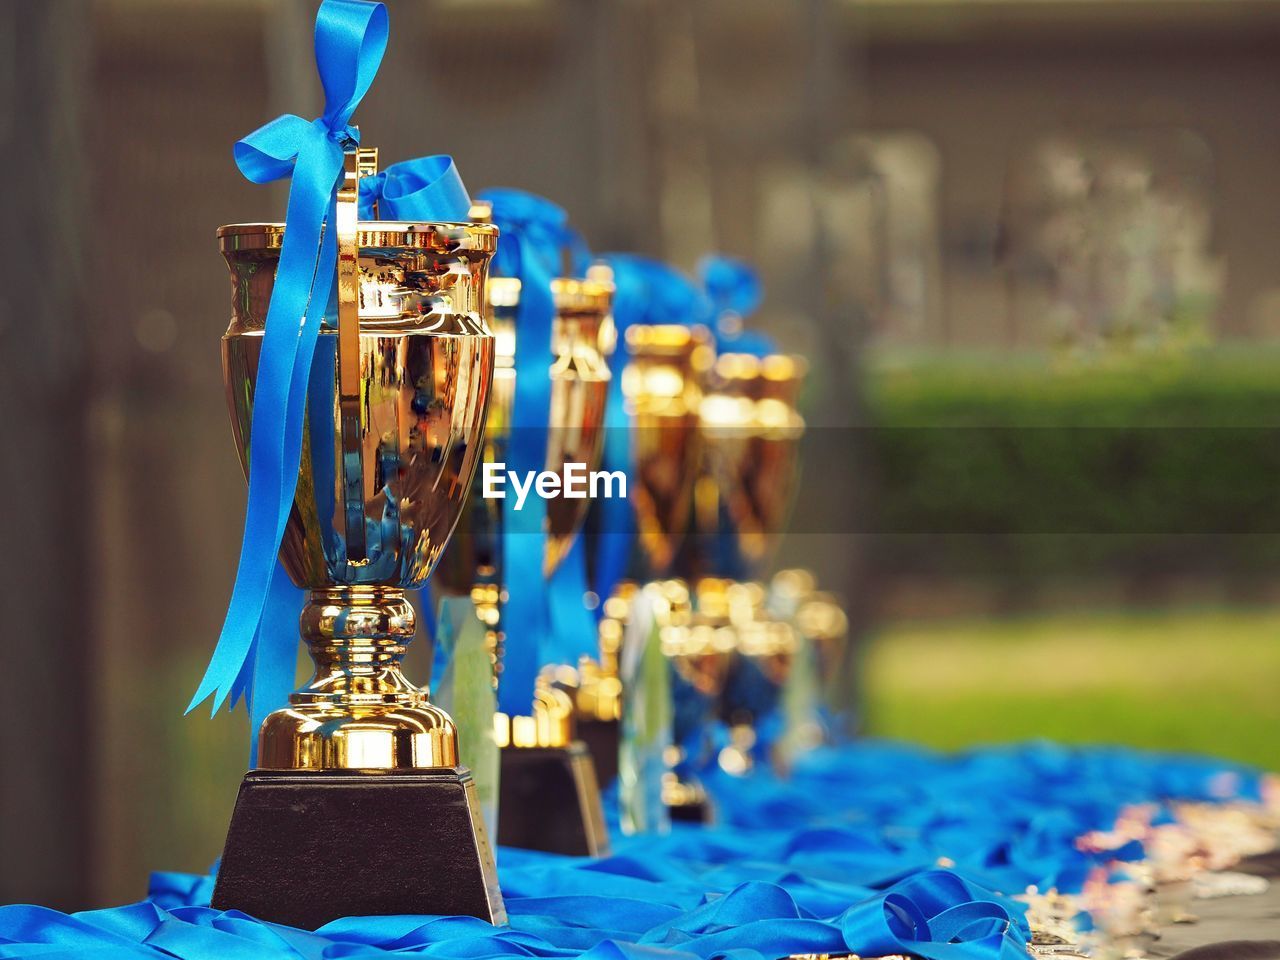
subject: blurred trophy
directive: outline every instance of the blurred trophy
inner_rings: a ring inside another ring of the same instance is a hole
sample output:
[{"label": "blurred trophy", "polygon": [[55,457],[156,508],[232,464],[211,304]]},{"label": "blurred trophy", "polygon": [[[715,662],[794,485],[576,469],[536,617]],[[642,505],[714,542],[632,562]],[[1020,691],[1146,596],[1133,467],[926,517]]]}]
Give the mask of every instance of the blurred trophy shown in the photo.
[{"label": "blurred trophy", "polygon": [[579,717],[586,715],[601,723],[613,715],[618,738],[598,737],[591,744],[599,753],[598,766],[619,770],[624,828],[638,832],[666,819],[660,796],[670,742],[668,690],[657,682],[653,658],[661,659],[662,636],[685,626],[689,607],[687,584],[661,579],[669,573],[689,523],[695,482],[702,457],[698,412],[702,397],[702,381],[714,358],[709,332],[704,327],[678,324],[635,324],[625,331],[630,360],[623,372],[623,390],[631,417],[634,466],[630,495],[636,526],[631,573],[605,602],[599,664],[583,664],[576,693]]},{"label": "blurred trophy", "polygon": [[767,606],[768,593],[761,581],[776,549],[798,475],[798,442],[805,426],[796,406],[807,368],[802,358],[778,354],[759,356],[726,352],[718,358],[702,408],[702,431],[707,448],[705,472],[699,480],[696,502],[697,547],[690,561],[696,575],[695,608],[726,620],[735,638],[735,655],[725,674],[719,709],[730,730],[730,745],[720,753],[721,766],[733,773],[748,770],[760,745],[780,737],[778,709],[801,639],[788,619],[776,617]]},{"label": "blurred trophy", "polygon": [[[547,672],[538,679],[530,715],[494,714],[494,734],[500,753],[497,834],[502,845],[577,855],[600,855],[608,852],[608,838],[590,751],[575,737],[572,701]],[[588,474],[599,467],[604,434],[604,412],[610,374],[607,362],[614,340],[611,311],[613,288],[609,267],[592,266],[584,279],[561,277],[551,281],[556,314],[552,326],[551,413],[546,469],[561,474],[567,463],[584,464]],[[444,594],[470,595],[487,629],[496,684],[506,643],[535,642],[519,637],[520,625],[503,621],[502,501],[484,499],[476,492],[463,516],[464,533],[451,545],[432,584]],[[488,280],[498,354],[485,453],[486,462],[505,462],[511,427],[511,409],[515,394],[515,359],[520,280],[506,277]],[[544,576],[549,579],[569,552],[585,517],[588,500],[558,495],[548,500]],[[478,203],[473,215],[488,215]]]},{"label": "blurred trophy", "polygon": [[681,620],[669,624],[661,634],[662,652],[671,665],[672,741],[666,758],[668,769],[663,776],[662,800],[673,820],[707,823],[715,820],[713,804],[695,771],[708,762],[714,745],[709,734],[736,651],[737,639],[729,614],[729,581],[705,578],[699,582],[696,601],[683,581],[688,612]]},{"label": "blurred trophy", "polygon": [[813,572],[800,568],[779,570],[770,581],[768,607],[774,615],[792,625],[797,633],[799,649],[782,696],[786,723],[783,739],[778,746],[778,759],[782,766],[788,766],[791,758],[834,736],[836,718],[853,710],[857,701],[850,682],[856,679],[856,664],[851,662],[857,652],[850,643],[848,616],[835,594],[820,590]]},{"label": "blurred trophy", "polygon": [[[401,662],[416,626],[405,591],[423,586],[450,538],[480,462],[495,346],[486,324],[485,280],[497,239],[496,227],[471,223],[356,222],[358,179],[376,170],[376,151],[349,150],[337,204],[337,324],[322,329],[309,382],[301,474],[279,557],[294,583],[308,591],[300,629],[316,667],[312,678],[261,725],[259,767],[247,773],[239,793],[213,897],[215,908],[240,910],[266,920],[310,928],[342,916],[378,914],[472,915],[498,924],[506,920],[491,849],[477,810],[472,774],[459,764],[457,729],[450,717],[401,674]],[[224,378],[238,452],[246,472],[255,385],[267,309],[278,270],[284,227],[278,223],[223,226],[217,233],[232,279],[232,319],[222,343]]]}]

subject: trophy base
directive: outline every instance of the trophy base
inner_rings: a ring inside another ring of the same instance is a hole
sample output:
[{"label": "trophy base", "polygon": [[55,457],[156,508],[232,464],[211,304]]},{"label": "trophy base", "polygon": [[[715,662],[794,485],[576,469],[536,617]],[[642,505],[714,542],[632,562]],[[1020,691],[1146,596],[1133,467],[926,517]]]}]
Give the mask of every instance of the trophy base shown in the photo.
[{"label": "trophy base", "polygon": [[575,727],[578,739],[585,744],[593,760],[598,784],[602,788],[607,787],[617,778],[619,768],[620,722],[616,720],[604,720],[580,717],[576,719]]},{"label": "trophy base", "polygon": [[566,747],[502,747],[498,817],[498,841],[500,845],[577,856],[603,856],[609,853],[609,841],[591,756],[582,741],[575,741]]},{"label": "trophy base", "polygon": [[663,797],[670,819],[675,822],[711,825],[717,820],[715,806],[701,782],[692,779],[680,780],[676,774],[670,774],[670,779],[664,780]]},{"label": "trophy base", "polygon": [[714,806],[706,795],[683,803],[668,804],[668,812],[672,822],[695,823],[705,825],[712,825],[716,819]]},{"label": "trophy base", "polygon": [[298,771],[261,769],[250,771],[242,781],[213,895],[213,908],[239,910],[263,920],[311,930],[344,916],[413,914],[470,915],[499,925],[506,921],[493,855],[476,802],[474,782],[465,767],[364,772],[343,770]]}]

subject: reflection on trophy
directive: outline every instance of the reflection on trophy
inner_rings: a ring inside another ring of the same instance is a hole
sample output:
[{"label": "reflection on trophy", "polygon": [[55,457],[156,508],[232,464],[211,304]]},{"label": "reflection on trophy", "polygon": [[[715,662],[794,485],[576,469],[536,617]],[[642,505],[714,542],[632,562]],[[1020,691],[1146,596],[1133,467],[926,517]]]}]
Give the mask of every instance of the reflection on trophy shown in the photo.
[{"label": "reflection on trophy", "polygon": [[[485,279],[498,234],[491,224],[355,222],[358,177],[377,163],[373,151],[348,152],[345,179],[338,196],[338,317],[321,332],[309,383],[300,481],[279,557],[294,583],[308,591],[300,629],[315,665],[314,676],[260,728],[260,765],[244,778],[233,817],[212,903],[281,923],[311,928],[341,916],[372,914],[466,914],[501,923],[505,914],[470,772],[458,763],[457,731],[451,718],[402,675],[401,662],[416,625],[404,591],[422,587],[443,552],[467,498],[481,456],[495,345],[486,325]],[[232,278],[232,320],[223,342],[224,377],[237,447],[246,470],[254,389],[265,319],[278,265],[284,229],[279,223],[225,226],[217,232]]]},{"label": "reflection on trophy", "polygon": [[[556,685],[553,672],[540,676],[529,715],[494,714],[494,734],[501,753],[497,838],[505,845],[577,855],[599,855],[608,851],[608,841],[591,754],[574,736],[572,699]],[[593,265],[584,279],[556,278],[551,283],[556,312],[552,330],[551,413],[546,469],[560,474],[567,463],[584,463],[588,472],[599,468],[604,435],[604,412],[610,374],[606,360],[615,345],[611,313],[613,289],[611,270]],[[433,584],[446,593],[469,594],[488,629],[496,680],[501,670],[504,644],[522,642],[518,625],[503,622],[502,514],[500,501],[483,499],[477,493],[464,513],[462,534],[449,549]],[[521,281],[513,278],[491,278],[489,285],[498,354],[484,459],[505,462],[515,384],[516,319]],[[550,577],[565,558],[583,522],[589,500],[557,496],[548,500],[544,575]]]}]

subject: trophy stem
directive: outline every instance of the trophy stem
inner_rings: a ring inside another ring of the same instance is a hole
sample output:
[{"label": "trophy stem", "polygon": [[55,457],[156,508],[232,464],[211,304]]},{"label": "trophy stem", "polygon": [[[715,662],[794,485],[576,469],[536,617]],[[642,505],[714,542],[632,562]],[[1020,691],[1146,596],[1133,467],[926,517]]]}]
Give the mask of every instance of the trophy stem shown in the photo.
[{"label": "trophy stem", "polygon": [[415,614],[402,588],[378,586],[353,586],[312,589],[301,617],[301,633],[316,667],[308,684],[290,696],[290,706],[267,716],[260,734],[260,769],[387,770],[450,768],[458,765],[457,729],[447,713],[429,702],[428,694],[405,679],[400,666],[415,629]]},{"label": "trophy stem", "polygon": [[403,589],[378,586],[353,586],[312,590],[300,618],[301,634],[316,668],[313,676],[305,688],[289,697],[292,704],[331,703],[354,707],[371,703],[415,704],[426,700],[426,693],[409,682],[401,673],[403,658],[416,630],[415,613]]}]

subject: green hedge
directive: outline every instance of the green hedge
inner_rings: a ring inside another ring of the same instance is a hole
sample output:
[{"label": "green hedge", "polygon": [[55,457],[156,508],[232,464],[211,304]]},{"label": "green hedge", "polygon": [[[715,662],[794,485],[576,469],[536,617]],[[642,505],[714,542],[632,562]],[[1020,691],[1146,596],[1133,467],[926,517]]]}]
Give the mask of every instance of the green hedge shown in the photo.
[{"label": "green hedge", "polygon": [[1090,368],[1056,367],[1043,360],[1000,355],[882,360],[870,364],[865,379],[869,418],[867,461],[874,476],[867,521],[879,547],[878,563],[889,572],[1031,577],[1184,574],[1246,577],[1280,571],[1280,348],[1225,349]]}]

